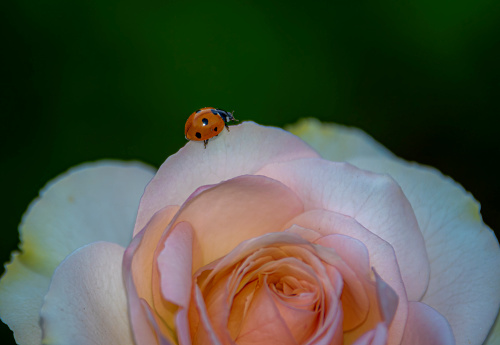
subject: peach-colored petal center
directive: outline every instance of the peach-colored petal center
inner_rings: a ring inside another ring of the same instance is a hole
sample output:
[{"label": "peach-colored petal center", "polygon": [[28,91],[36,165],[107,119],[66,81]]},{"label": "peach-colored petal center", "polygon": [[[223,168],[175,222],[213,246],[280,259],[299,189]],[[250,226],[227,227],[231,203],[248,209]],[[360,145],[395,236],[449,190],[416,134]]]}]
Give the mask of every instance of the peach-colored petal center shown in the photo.
[{"label": "peach-colored petal center", "polygon": [[[273,344],[332,343],[351,343],[365,333],[381,334],[373,332],[378,327],[384,330],[385,334],[398,306],[397,294],[376,275],[372,278],[365,248],[356,240],[338,236],[313,244],[292,233],[282,232],[269,234],[243,242],[227,255],[219,260],[199,269],[194,276],[196,295],[189,313],[193,343],[203,343],[211,341],[223,344],[245,344],[266,343]],[[336,240],[339,247],[349,247],[361,257],[361,262],[352,268],[337,255],[333,245]],[[350,308],[358,309],[357,314],[350,314],[350,329],[343,329],[342,322],[343,311]],[[367,334],[367,339],[374,337]]]},{"label": "peach-colored petal center", "polygon": [[[263,176],[245,175],[225,181],[210,188],[196,191],[196,195],[190,198],[181,208],[169,228],[175,227],[179,223],[185,221],[192,225],[194,233],[194,247],[193,271],[223,256],[229,252],[241,242],[281,228],[288,220],[303,212],[303,204],[293,191],[278,181]],[[161,239],[157,251],[161,251],[164,239]],[[163,237],[169,236],[168,231]]]}]

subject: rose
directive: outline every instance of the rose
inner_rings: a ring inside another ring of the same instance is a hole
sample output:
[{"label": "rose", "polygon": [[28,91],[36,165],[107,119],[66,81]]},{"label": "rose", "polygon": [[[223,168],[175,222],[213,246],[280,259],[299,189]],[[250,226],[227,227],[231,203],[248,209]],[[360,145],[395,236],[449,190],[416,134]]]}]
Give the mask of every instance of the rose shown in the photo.
[{"label": "rose", "polygon": [[[355,166],[325,161],[301,141],[283,131],[245,123],[210,143],[206,151],[192,142],[165,162],[148,186],[142,198],[132,242],[127,227],[141,187],[151,175],[145,168],[102,163],[71,172],[51,185],[29,211],[23,222],[23,253],[16,257],[0,283],[0,315],[12,327],[19,343],[39,343],[38,312],[53,269],[76,248],[55,270],[40,313],[45,343],[132,343],[133,336],[137,343],[200,342],[227,343],[235,339],[240,343],[254,342],[287,343],[387,343],[453,343],[453,331],[457,344],[481,344],[499,308],[499,248],[494,235],[480,220],[477,204],[455,183],[431,169],[408,164],[396,158],[364,134],[339,127],[327,127],[308,122],[293,129],[328,159],[352,162]],[[388,173],[392,176],[371,173],[366,170]]]}]

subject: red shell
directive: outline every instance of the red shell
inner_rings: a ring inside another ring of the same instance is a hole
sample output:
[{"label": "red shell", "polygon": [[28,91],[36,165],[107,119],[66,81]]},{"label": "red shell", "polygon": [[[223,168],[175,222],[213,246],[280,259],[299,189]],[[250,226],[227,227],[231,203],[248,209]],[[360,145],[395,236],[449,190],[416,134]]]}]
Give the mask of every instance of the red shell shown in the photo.
[{"label": "red shell", "polygon": [[217,113],[215,108],[210,107],[206,107],[192,113],[188,119],[185,125],[185,135],[188,140],[199,141],[204,141],[218,135],[222,131],[225,126],[225,122],[223,118]]}]

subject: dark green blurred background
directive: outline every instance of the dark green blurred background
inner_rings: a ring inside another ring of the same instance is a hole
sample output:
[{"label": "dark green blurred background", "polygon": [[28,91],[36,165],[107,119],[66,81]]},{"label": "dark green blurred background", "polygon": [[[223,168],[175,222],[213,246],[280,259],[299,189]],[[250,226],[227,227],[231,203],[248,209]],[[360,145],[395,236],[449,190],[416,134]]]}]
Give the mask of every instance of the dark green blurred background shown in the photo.
[{"label": "dark green blurred background", "polygon": [[[48,180],[80,162],[105,158],[138,159],[157,166],[184,144],[184,123],[190,113],[203,106],[213,106],[235,111],[238,119],[280,126],[308,117],[360,127],[401,157],[434,166],[458,181],[480,201],[485,222],[495,229],[500,229],[498,176],[500,95],[499,32],[500,7],[497,0],[456,1],[426,0],[409,4],[399,1],[360,2],[268,1],[214,1],[17,0],[0,3],[1,52],[0,97],[3,198],[0,261],[5,262],[18,243],[17,226],[26,207]],[[2,324],[0,339],[2,344],[12,342],[11,332]]]}]

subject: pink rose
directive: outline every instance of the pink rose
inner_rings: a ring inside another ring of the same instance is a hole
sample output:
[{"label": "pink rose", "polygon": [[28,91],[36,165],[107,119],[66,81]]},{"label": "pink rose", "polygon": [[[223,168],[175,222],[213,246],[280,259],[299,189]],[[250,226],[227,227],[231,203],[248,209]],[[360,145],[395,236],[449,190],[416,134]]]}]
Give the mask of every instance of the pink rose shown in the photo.
[{"label": "pink rose", "polygon": [[493,232],[481,221],[478,204],[461,187],[435,170],[399,160],[361,131],[330,125],[321,125],[310,119],[291,129],[312,146],[283,130],[245,123],[211,141],[206,149],[192,141],[165,162],[147,186],[141,199],[133,232],[131,225],[142,189],[153,173],[145,166],[109,162],[94,164],[75,170],[51,184],[29,210],[22,225],[22,254],[16,254],[0,284],[0,316],[13,330],[19,344],[55,344],[257,344],[483,344],[500,306],[500,250]]}]

